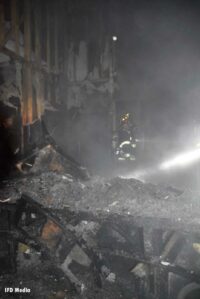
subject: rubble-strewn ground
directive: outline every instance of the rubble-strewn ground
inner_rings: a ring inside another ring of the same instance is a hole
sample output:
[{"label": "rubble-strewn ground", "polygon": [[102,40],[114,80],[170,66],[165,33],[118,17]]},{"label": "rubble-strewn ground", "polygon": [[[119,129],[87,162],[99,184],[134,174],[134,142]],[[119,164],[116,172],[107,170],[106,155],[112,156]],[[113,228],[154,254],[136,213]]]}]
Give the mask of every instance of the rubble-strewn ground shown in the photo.
[{"label": "rubble-strewn ground", "polygon": [[32,175],[9,182],[9,187],[19,193],[27,193],[46,207],[60,209],[64,207],[68,207],[73,210],[78,211],[85,211],[95,213],[103,213],[146,217],[150,217],[160,219],[164,218],[169,220],[186,224],[200,225],[200,194],[194,193],[190,191],[184,192],[168,187],[162,187],[146,183],[133,179],[126,179],[118,177],[110,180],[98,177],[93,177],[88,181],[78,181],[70,175],[66,173],[63,174],[45,171],[41,173]]},{"label": "rubble-strewn ground", "polygon": [[[101,274],[104,278],[103,283],[103,288],[97,291],[93,290],[80,298],[95,299],[101,298],[114,299],[120,298],[127,299],[135,299],[134,294],[135,287],[133,274],[129,272],[135,266],[132,252],[140,254],[134,239],[137,234],[132,226],[136,218],[143,222],[147,221],[147,226],[151,226],[155,222],[158,227],[163,220],[165,225],[176,225],[184,230],[193,229],[197,231],[200,224],[200,194],[193,194],[175,189],[171,187],[163,187],[145,183],[134,179],[126,179],[118,177],[109,179],[98,177],[92,177],[87,180],[81,180],[75,176],[77,169],[73,167],[67,167],[67,161],[63,161],[63,157],[48,148],[40,152],[35,164],[30,172],[26,175],[7,181],[0,193],[1,198],[11,198],[11,201],[19,198],[22,193],[28,194],[34,199],[57,214],[61,219],[62,224],[72,230],[76,235],[81,237],[86,241],[88,246],[93,249],[102,260],[106,261],[101,268]],[[21,266],[20,271],[17,275],[19,281],[24,279],[24,273],[31,272],[25,277],[29,277],[28,283],[32,285],[33,275],[37,276],[33,279],[40,280],[41,292],[40,290],[41,297],[36,296],[32,298],[79,298],[78,295],[66,294],[61,282],[55,277],[48,277],[47,273],[42,275],[42,281],[40,277],[37,266],[32,273],[31,269],[37,264],[33,262],[28,269]],[[84,213],[91,216],[90,220],[80,219],[80,221],[74,224],[72,229],[68,216],[69,212],[77,215]],[[118,227],[114,224],[112,228],[106,221],[113,218]],[[53,279],[56,285],[60,287],[60,295],[58,289],[54,290],[53,284],[50,279]],[[123,236],[124,229],[128,232],[130,236],[128,240]],[[100,223],[97,219],[104,219],[104,224]],[[123,219],[128,219],[127,225],[123,223]],[[46,289],[52,289],[49,294]],[[23,259],[21,259],[21,265],[23,265]]]}]

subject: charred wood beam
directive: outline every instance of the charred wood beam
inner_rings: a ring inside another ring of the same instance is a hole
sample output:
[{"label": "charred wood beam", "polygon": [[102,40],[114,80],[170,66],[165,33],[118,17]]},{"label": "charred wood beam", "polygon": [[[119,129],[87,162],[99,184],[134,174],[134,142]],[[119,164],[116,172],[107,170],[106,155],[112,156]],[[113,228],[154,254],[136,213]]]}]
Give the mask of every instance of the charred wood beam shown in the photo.
[{"label": "charred wood beam", "polygon": [[34,17],[35,35],[35,52],[36,62],[39,67],[41,64],[41,59],[42,61],[41,54],[41,12],[39,8],[39,3],[37,0],[36,5],[34,12]]},{"label": "charred wood beam", "polygon": [[[59,68],[59,53],[58,36],[58,15],[60,15],[60,2],[56,3],[54,3],[54,48],[53,46],[54,52],[54,71],[57,72],[58,72]],[[57,83],[57,79],[54,75],[53,80],[53,85],[52,96],[54,100],[54,104],[55,103],[59,100],[57,98],[56,87]],[[59,9],[57,10],[56,11],[56,6]]]},{"label": "charred wood beam", "polygon": [[168,260],[166,261],[174,262],[174,261],[178,255],[185,241],[184,237],[179,233],[175,232],[174,231],[166,243],[160,256],[160,260],[164,261]]},{"label": "charred wood beam", "polygon": [[51,69],[51,31],[50,24],[51,26],[50,17],[50,11],[49,6],[46,7],[47,15],[47,24],[46,41],[46,55],[47,69],[49,73]]},{"label": "charred wood beam", "polygon": [[[14,60],[16,60],[23,64],[30,66],[34,70],[40,72],[45,75],[48,74],[53,74],[58,75],[58,69],[48,69],[49,66],[41,65],[41,54],[39,54],[41,45],[41,41],[39,38],[39,34],[36,35],[36,46],[35,50],[36,58],[34,62],[31,56],[31,46],[29,52],[27,45],[27,39],[29,39],[31,35],[31,32],[27,26],[27,18],[30,19],[30,13],[25,13],[25,18],[23,15],[19,17],[18,4],[18,0],[11,0],[11,20],[12,24],[11,29],[5,32],[4,23],[4,5],[2,0],[0,0],[0,51]],[[24,35],[25,43],[24,52],[24,56],[20,55],[19,33],[19,29],[22,24],[24,25]],[[13,36],[15,39],[15,51],[8,49],[5,45]],[[36,23],[38,26],[41,33],[41,29],[39,24],[41,20],[40,21],[41,13],[38,6],[36,6],[36,11],[35,15]],[[25,11],[27,11],[27,6],[30,6],[30,1],[24,1]],[[37,58],[40,56],[40,59]]]},{"label": "charred wood beam", "polygon": [[167,263],[165,264],[161,263],[161,268],[169,273],[170,272],[180,276],[192,282],[200,283],[200,277],[199,273],[197,273],[191,270],[186,269],[178,265]]},{"label": "charred wood beam", "polygon": [[[16,260],[17,244],[16,240],[12,237],[11,232],[13,229],[15,225],[15,218],[16,206],[15,204],[7,203],[1,203],[0,206],[0,240],[1,244],[0,249],[0,255],[1,265],[0,274],[7,273],[11,273],[16,271]],[[4,262],[2,266],[2,260],[4,260],[5,264]]]},{"label": "charred wood beam", "polygon": [[[58,44],[58,29],[59,31],[58,24],[58,11],[57,13],[55,9],[54,19],[55,25],[54,31],[55,29],[54,36],[54,57],[55,71],[58,72],[59,66],[59,62],[58,57],[59,59],[58,52],[59,49]],[[59,16],[60,14],[60,1],[58,5],[59,9]]]},{"label": "charred wood beam", "polygon": [[[85,268],[85,272],[91,271],[94,282],[98,287],[101,287],[101,281],[100,274],[102,263],[96,254],[90,249],[82,238],[77,236],[74,232],[64,226],[57,217],[56,217],[49,211],[33,200],[28,195],[23,194],[21,199],[19,199],[17,203],[16,222],[17,229],[14,232],[17,239],[23,241],[34,248],[38,247],[40,251],[56,265],[63,270],[63,272],[67,275],[71,282],[75,284],[78,292],[82,283],[76,277],[76,273],[74,273],[68,268],[67,263],[71,260],[70,255],[74,248],[79,249],[82,254],[87,257],[88,263]],[[26,219],[34,212],[35,216],[33,219]],[[21,218],[23,214],[25,217]],[[81,264],[81,262],[76,261]]]},{"label": "charred wood beam", "polygon": [[142,227],[138,227],[138,232],[139,246],[140,246],[142,255],[145,257],[145,251],[144,236],[144,228]]},{"label": "charred wood beam", "polygon": [[[27,65],[25,65],[23,75],[23,124],[26,125],[27,123],[31,123],[33,119],[32,116],[32,72],[31,68]],[[32,48],[31,45],[31,4],[30,0],[26,0],[24,3],[25,20],[24,21],[24,56],[25,60],[30,61],[31,59]]]},{"label": "charred wood beam", "polygon": [[[35,49],[36,65],[41,68],[41,63],[42,59],[41,54],[41,21],[42,23],[41,11],[39,8],[39,0],[38,2],[37,0],[36,5],[34,12],[34,17],[35,37]],[[43,89],[42,85],[44,84],[44,80],[43,75],[42,73],[37,74],[38,78],[36,85],[36,93],[37,117],[40,118],[43,112]]]},{"label": "charred wood beam", "polygon": [[[47,18],[46,20],[47,24],[46,41],[46,53],[47,71],[50,73],[52,70],[52,44],[51,25],[51,20],[50,16],[51,10],[51,4],[50,6],[47,2],[46,4]],[[52,76],[48,76],[47,78],[46,76],[46,98],[49,103],[53,102],[52,101]]]},{"label": "charred wood beam", "polygon": [[[178,265],[171,263],[161,261],[149,260],[138,259],[138,263],[141,263],[141,265],[146,265],[150,267],[151,271],[154,275],[153,276],[153,284],[150,289],[150,293],[153,294],[153,298],[160,299],[169,299],[169,273],[172,273],[181,277],[189,281],[190,282],[200,283],[200,274],[196,272],[189,269],[186,269]],[[149,281],[146,277],[143,279],[143,283]],[[134,268],[133,270],[130,272],[134,272]],[[149,298],[148,296],[144,298]]]},{"label": "charred wood beam", "polygon": [[19,18],[18,5],[18,1],[16,0],[12,0],[11,5],[11,14],[12,30],[12,36],[14,37],[15,41],[15,48],[16,54],[19,54]]},{"label": "charred wood beam", "polygon": [[[140,259],[139,255],[138,258],[137,262],[139,263],[146,264],[151,267],[151,268],[156,270],[156,280],[155,284],[157,284],[156,287],[158,287],[158,282],[160,279],[163,273],[164,273],[165,277],[166,280],[167,278],[169,273],[172,273],[180,276],[192,282],[200,283],[200,274],[192,270],[184,268],[181,266],[171,263],[161,261],[157,261],[153,259],[151,260],[145,259]],[[164,299],[164,297],[161,297],[161,299]],[[161,288],[159,284],[159,289]],[[155,271],[154,274],[155,276]]]},{"label": "charred wood beam", "polygon": [[154,294],[156,299],[168,299],[168,276],[169,274],[167,270],[166,272],[166,269],[161,268],[163,267],[156,266],[154,269],[154,287],[153,285],[154,290]]},{"label": "charred wood beam", "polygon": [[26,0],[24,3],[25,16],[24,25],[24,56],[27,61],[30,61],[31,59],[31,25],[30,26],[31,18],[31,11],[30,13],[31,8],[30,3],[31,5],[30,0]]},{"label": "charred wood beam", "polygon": [[[159,258],[160,262],[160,265],[154,267],[154,293],[156,297],[156,298],[163,299],[168,299],[168,293],[169,287],[168,289],[169,277],[169,272],[172,272],[176,274],[179,274],[184,277],[187,278],[189,277],[189,271],[185,270],[186,271],[183,271],[184,269],[176,265],[172,265],[171,263],[173,263],[178,255],[183,245],[185,240],[181,234],[177,232],[172,232],[171,236],[169,238],[164,246]],[[162,243],[160,240],[160,244],[162,245]]]},{"label": "charred wood beam", "polygon": [[4,46],[5,46],[9,39],[13,37],[15,38],[15,48],[16,54],[19,54],[19,30],[20,24],[21,26],[24,21],[24,17],[23,16],[19,16],[18,5],[18,0],[11,0],[11,6],[10,4],[11,14],[11,28],[6,31],[5,28],[5,17],[4,4],[2,0],[0,2],[0,51],[2,51]]},{"label": "charred wood beam", "polygon": [[152,234],[152,238],[151,242],[152,240],[153,254],[155,256],[160,256],[163,246],[163,241],[162,239],[163,231],[159,229],[154,229],[156,230],[153,230]]}]

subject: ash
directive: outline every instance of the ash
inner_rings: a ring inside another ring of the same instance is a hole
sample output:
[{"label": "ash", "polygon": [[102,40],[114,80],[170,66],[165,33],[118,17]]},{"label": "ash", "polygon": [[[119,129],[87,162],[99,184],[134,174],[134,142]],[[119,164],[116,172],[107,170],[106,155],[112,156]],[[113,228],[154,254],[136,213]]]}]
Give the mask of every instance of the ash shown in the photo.
[{"label": "ash", "polygon": [[135,179],[128,179],[117,177],[109,179],[95,176],[91,177],[87,175],[87,179],[82,180],[81,172],[82,168],[74,168],[73,164],[65,159],[53,149],[48,146],[40,151],[30,172],[22,178],[21,177],[7,182],[5,187],[2,192],[12,193],[12,197],[16,198],[19,194],[24,193],[28,194],[43,205],[48,208],[61,210],[65,207],[77,212],[90,212],[94,214],[104,214],[102,215],[112,214],[124,216],[145,217],[149,217],[153,219],[166,219],[181,226],[186,224],[191,226],[200,224],[199,216],[200,210],[200,194],[196,192],[178,190],[172,187],[167,186],[165,187],[148,183],[144,183]]},{"label": "ash", "polygon": [[[85,170],[64,158],[49,146],[39,152],[32,169],[21,177],[14,178],[4,182],[4,188],[1,189],[0,198],[15,201],[23,194],[27,194],[36,201],[58,216],[63,226],[72,231],[77,237],[81,237],[97,256],[102,263],[99,270],[102,278],[102,288],[98,290],[92,286],[81,294],[68,293],[65,289],[70,289],[69,285],[62,273],[48,270],[52,267],[43,261],[42,266],[33,253],[28,263],[23,259],[23,255],[18,254],[19,264],[18,274],[12,277],[12,281],[25,281],[28,286],[32,285],[35,293],[32,298],[50,298],[48,294],[53,284],[48,285],[52,278],[55,283],[54,290],[51,290],[54,294],[61,293],[60,297],[53,296],[55,298],[81,298],[99,298],[116,299],[120,298],[129,299],[137,298],[137,293],[135,289],[136,281],[130,267],[134,268],[137,263],[135,257],[140,255],[141,248],[137,247],[137,230],[134,225],[147,227],[146,234],[148,235],[150,227],[168,229],[177,228],[186,231],[198,231],[200,223],[199,217],[200,209],[199,194],[181,191],[171,187],[163,187],[141,182],[135,179],[126,179],[118,177],[107,179],[102,177],[83,175]],[[152,250],[151,245],[147,240],[145,245],[148,255]],[[33,281],[40,281],[40,289],[36,289]],[[80,260],[80,256],[75,255],[74,259]],[[62,286],[59,282],[62,277]]]}]

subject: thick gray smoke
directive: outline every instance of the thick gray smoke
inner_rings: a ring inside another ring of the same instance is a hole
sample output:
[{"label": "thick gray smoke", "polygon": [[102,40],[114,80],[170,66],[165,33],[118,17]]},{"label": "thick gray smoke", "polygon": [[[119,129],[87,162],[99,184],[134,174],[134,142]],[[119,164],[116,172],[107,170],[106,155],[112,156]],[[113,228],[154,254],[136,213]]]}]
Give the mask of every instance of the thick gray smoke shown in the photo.
[{"label": "thick gray smoke", "polygon": [[138,125],[142,130],[146,140],[144,153],[140,163],[151,165],[158,163],[163,160],[182,150],[193,147],[200,134],[200,99],[200,38],[199,34],[200,24],[198,17],[200,11],[198,3],[193,1],[142,1],[134,4],[130,2],[120,19],[122,23],[120,29],[119,58],[121,99],[132,102],[132,111],[134,106]]},{"label": "thick gray smoke", "polygon": [[[120,52],[121,56],[120,60],[123,68],[122,80],[123,98],[141,103],[141,121],[153,132],[149,132],[154,136],[163,135],[172,136],[179,131],[178,127],[184,125],[189,124],[196,119],[197,123],[200,119],[199,112],[200,99],[199,88],[200,75],[199,71],[200,67],[200,39],[199,35],[200,23],[197,18],[197,12],[194,6],[186,6],[183,1],[179,4],[165,4],[161,3],[158,5],[147,2],[134,10],[125,20],[123,31],[126,29],[128,33],[122,38],[121,47],[126,46],[126,49]],[[121,53],[127,53],[123,56]]]},{"label": "thick gray smoke", "polygon": [[[112,33],[118,37],[116,45],[117,63],[117,75],[120,90],[116,100],[121,102],[120,107],[127,106],[134,114],[134,119],[144,139],[144,145],[140,152],[138,164],[138,168],[150,167],[159,163],[176,153],[193,146],[198,139],[200,128],[200,36],[199,6],[197,1],[128,1],[116,1],[110,20],[110,26],[116,30]],[[94,168],[100,165],[106,170],[107,163],[103,163],[108,157],[110,137],[107,133],[109,120],[102,116],[91,107],[91,111],[80,117],[73,123],[67,143],[73,144],[73,138],[80,140],[80,152],[74,155],[79,156]]]}]

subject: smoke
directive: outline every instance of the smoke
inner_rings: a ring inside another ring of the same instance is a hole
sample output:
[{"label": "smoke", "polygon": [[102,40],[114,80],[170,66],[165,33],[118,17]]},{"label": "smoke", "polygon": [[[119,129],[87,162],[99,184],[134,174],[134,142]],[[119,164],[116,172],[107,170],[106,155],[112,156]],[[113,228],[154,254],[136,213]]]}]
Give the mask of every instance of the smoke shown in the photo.
[{"label": "smoke", "polygon": [[185,1],[152,1],[141,1],[130,4],[120,17],[121,27],[120,26],[121,33],[119,36],[119,50],[118,48],[121,96],[121,100],[132,102],[132,108],[137,116],[137,125],[142,128],[146,139],[152,139],[158,141],[156,150],[156,141],[146,145],[148,152],[152,152],[153,158],[162,155],[167,155],[169,149],[180,150],[180,146],[190,138],[193,131],[194,122],[199,123],[200,99],[199,85],[200,77],[200,37],[199,35],[200,23],[198,19],[198,14],[200,10],[198,4],[193,1],[189,3]]},{"label": "smoke", "polygon": [[125,22],[121,30],[121,34],[122,38],[119,51],[120,65],[122,73],[120,77],[123,99],[132,101],[134,107],[140,101],[140,114],[139,121],[146,126],[147,133],[153,136],[164,135],[169,138],[174,135],[174,128],[190,122],[192,118],[199,118],[198,113],[200,102],[200,95],[198,95],[200,75],[199,71],[200,67],[200,45],[199,30],[200,24],[197,18],[197,14],[195,6],[185,6],[184,2],[171,4],[169,2],[165,4],[154,2],[152,3],[144,2],[136,7],[132,6],[132,13],[121,19]]},{"label": "smoke", "polygon": [[[198,2],[190,1],[128,1],[119,1],[112,15],[111,26],[116,28],[112,34],[117,36],[116,48],[117,60],[117,77],[120,90],[116,98],[121,107],[125,106],[133,112],[135,122],[144,139],[144,149],[139,148],[139,159],[138,163],[141,169],[148,169],[178,152],[185,151],[198,135],[194,132],[200,123],[200,90],[199,86],[200,76],[200,34],[199,10]],[[103,113],[98,113],[99,105],[92,99],[88,106],[88,110],[70,124],[65,125],[70,134],[65,133],[68,149],[72,144],[71,151],[75,157],[80,157],[85,163],[93,168],[103,167],[105,172],[110,166],[108,162],[110,154],[111,137],[108,133],[109,129],[109,115],[105,116],[108,106]],[[78,141],[81,147],[75,151],[73,146]]]},{"label": "smoke", "polygon": [[[57,126],[55,125],[53,130],[49,128],[50,131],[53,131],[53,137],[56,141],[63,149],[67,153],[80,163],[88,168],[91,172],[104,174],[111,169],[111,139],[112,141],[111,131],[110,116],[108,106],[108,102],[102,98],[100,103],[98,99],[92,98],[91,101],[82,107],[74,107],[66,111],[65,110],[62,116],[61,113],[56,117],[57,121]],[[51,125],[52,127],[52,120]]]}]

